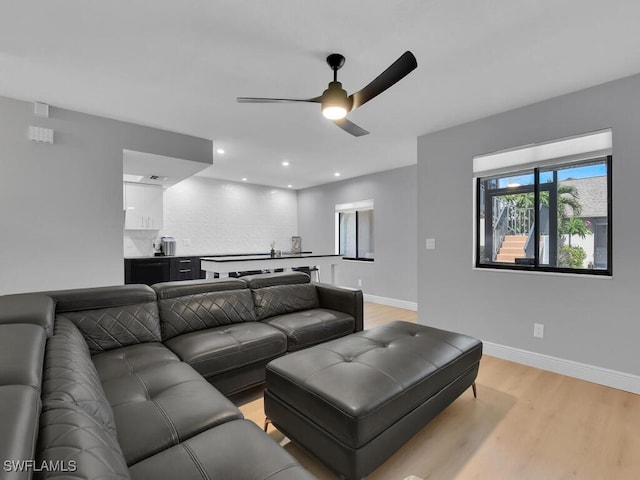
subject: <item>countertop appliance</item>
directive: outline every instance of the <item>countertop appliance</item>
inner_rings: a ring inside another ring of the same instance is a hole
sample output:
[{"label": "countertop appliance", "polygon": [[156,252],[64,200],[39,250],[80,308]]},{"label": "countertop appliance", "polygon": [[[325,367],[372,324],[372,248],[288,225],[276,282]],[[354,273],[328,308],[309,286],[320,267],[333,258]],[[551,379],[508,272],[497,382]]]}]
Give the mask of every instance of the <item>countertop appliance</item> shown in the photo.
[{"label": "countertop appliance", "polygon": [[176,239],[171,236],[162,236],[161,239],[161,248],[163,256],[174,256],[176,253]]}]

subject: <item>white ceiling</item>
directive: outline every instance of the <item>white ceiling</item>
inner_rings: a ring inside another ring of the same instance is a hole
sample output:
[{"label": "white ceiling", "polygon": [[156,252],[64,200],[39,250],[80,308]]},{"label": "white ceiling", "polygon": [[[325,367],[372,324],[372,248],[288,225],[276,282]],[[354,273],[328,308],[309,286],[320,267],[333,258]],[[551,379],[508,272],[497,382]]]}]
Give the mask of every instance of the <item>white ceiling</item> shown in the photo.
[{"label": "white ceiling", "polygon": [[[133,181],[141,183],[159,185],[167,188],[200,172],[203,170],[203,163],[142,152],[134,151],[125,149],[123,152],[123,174],[136,177],[144,177]],[[132,181],[126,178],[125,181]]]},{"label": "white ceiling", "polygon": [[[0,95],[23,99],[212,139],[215,148],[225,148],[225,155],[214,154],[214,164],[204,174],[218,178],[284,187],[300,188],[339,180],[332,173],[339,171],[342,179],[416,163],[416,136],[639,72],[640,68],[640,3],[636,0],[340,0],[307,1],[293,0],[112,0],[108,1],[66,0],[1,0],[0,29]],[[320,95],[332,77],[324,58],[335,51],[347,57],[338,77],[349,94],[362,88],[406,50],[411,50],[418,59],[418,69],[348,118],[372,133],[356,139],[322,118],[318,104],[236,104],[237,96],[263,96],[305,98]],[[290,167],[281,167],[282,160],[289,160]]]}]

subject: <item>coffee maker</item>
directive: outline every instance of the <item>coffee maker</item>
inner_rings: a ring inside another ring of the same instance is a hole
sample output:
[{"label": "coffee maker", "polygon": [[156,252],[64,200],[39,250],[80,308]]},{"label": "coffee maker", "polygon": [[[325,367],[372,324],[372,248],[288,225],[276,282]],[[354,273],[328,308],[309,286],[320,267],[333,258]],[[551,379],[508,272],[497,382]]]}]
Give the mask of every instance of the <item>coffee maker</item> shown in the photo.
[{"label": "coffee maker", "polygon": [[171,236],[162,236],[161,239],[161,255],[168,256],[174,256],[176,253],[176,239]]}]

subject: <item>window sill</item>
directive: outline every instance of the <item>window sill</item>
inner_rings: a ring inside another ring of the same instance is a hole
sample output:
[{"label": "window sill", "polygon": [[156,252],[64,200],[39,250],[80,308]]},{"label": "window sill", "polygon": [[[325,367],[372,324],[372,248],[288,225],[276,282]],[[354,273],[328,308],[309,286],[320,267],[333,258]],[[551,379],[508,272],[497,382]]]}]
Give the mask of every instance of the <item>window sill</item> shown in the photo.
[{"label": "window sill", "polygon": [[613,275],[599,274],[601,275],[572,273],[558,272],[520,269],[498,268],[491,268],[477,267],[474,265],[471,270],[477,271],[488,272],[509,273],[529,275],[533,275],[554,276],[561,277],[582,278],[604,280],[609,280],[613,278]]}]

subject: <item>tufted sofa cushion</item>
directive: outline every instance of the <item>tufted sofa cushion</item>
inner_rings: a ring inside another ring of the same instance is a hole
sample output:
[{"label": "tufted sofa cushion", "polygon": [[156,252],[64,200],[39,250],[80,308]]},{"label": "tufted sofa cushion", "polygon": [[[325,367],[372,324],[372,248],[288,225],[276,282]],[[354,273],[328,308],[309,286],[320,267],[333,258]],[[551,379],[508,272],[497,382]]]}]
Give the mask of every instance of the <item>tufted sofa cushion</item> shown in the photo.
[{"label": "tufted sofa cushion", "polygon": [[57,302],[56,321],[60,318],[68,319],[76,325],[82,332],[92,354],[139,343],[161,341],[160,324],[155,292],[147,285],[124,285],[126,286],[103,287],[51,292],[47,293]]},{"label": "tufted sofa cushion", "polygon": [[177,336],[167,341],[166,345],[184,361],[188,363],[206,378],[253,364],[257,362],[269,360],[285,353],[287,349],[287,340],[285,335],[273,327],[257,322],[250,322],[209,329]]},{"label": "tufted sofa cushion", "polygon": [[170,361],[179,362],[179,358],[161,343],[143,343],[129,346],[93,355],[92,359],[100,378],[101,382],[130,375],[134,375],[137,371]]},{"label": "tufted sofa cushion", "polygon": [[252,290],[256,313],[258,320],[263,320],[269,317],[304,310],[318,308],[320,305],[315,285],[311,284],[284,284],[286,285],[271,286]]},{"label": "tufted sofa cushion", "polygon": [[305,348],[340,337],[353,333],[355,326],[355,321],[352,316],[342,312],[328,309],[317,308],[279,315],[263,320],[266,324],[274,327],[283,332],[287,337],[287,350],[291,352]]},{"label": "tufted sofa cushion", "polygon": [[167,340],[182,334],[211,328],[249,321],[255,321],[256,317],[251,290],[239,290],[221,291],[191,294],[165,299],[158,300],[163,340]]},{"label": "tufted sofa cushion", "polygon": [[69,402],[81,408],[98,423],[115,439],[116,435],[115,421],[111,407],[106,397],[95,367],[91,359],[88,348],[81,333],[75,325],[67,319],[59,318],[55,325],[54,334],[48,341],[45,358],[45,368],[43,374],[43,389],[42,398],[45,406],[58,402]]},{"label": "tufted sofa cushion", "polygon": [[241,418],[241,412],[190,366],[180,361],[163,345],[150,343],[130,346],[93,356],[107,398],[113,410],[118,439],[127,464],[133,464],[181,442],[205,430],[230,420]]},{"label": "tufted sofa cushion", "polygon": [[35,479],[98,479],[125,480],[130,478],[127,466],[118,442],[103,427],[100,423],[81,408],[71,403],[52,402],[42,414],[40,420],[40,430],[38,438],[38,454],[36,463],[40,465],[45,462],[59,466],[55,471],[42,470],[35,475]]},{"label": "tufted sofa cushion", "polygon": [[266,435],[254,424],[246,420],[236,420],[206,431],[197,436],[130,467],[131,477],[135,480],[200,480],[204,479],[217,480],[249,479],[260,480],[314,480],[315,477],[302,468],[293,457]]}]

